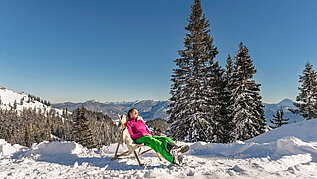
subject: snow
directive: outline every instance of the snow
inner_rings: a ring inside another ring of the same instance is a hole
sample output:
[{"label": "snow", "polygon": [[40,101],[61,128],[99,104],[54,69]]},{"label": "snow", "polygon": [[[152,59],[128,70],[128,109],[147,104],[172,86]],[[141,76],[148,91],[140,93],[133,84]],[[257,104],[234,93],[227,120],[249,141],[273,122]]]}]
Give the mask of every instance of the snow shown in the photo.
[{"label": "snow", "polygon": [[194,155],[200,155],[217,157],[238,158],[246,159],[247,158],[257,158],[268,157],[274,160],[281,158],[286,155],[291,156],[289,155],[306,154],[310,154],[312,158],[312,161],[317,162],[317,150],[312,144],[306,143],[294,137],[285,137],[273,142],[260,144],[258,143],[250,142],[244,143],[244,142],[229,144],[207,144],[199,142],[192,145],[189,154]]},{"label": "snow", "polygon": [[[49,110],[53,109],[52,108],[51,106],[47,106],[44,104],[35,100],[28,103],[28,99],[29,99],[28,95],[27,95],[23,93],[18,93],[8,89],[4,87],[0,87],[0,95],[1,103],[0,108],[9,110],[10,109],[9,105],[13,106],[15,101],[17,104],[17,109],[15,109],[19,112],[23,110],[24,108],[29,109],[36,109],[37,111],[41,110],[43,113],[44,109]],[[58,114],[62,115],[62,110],[58,109],[55,109],[55,110]],[[20,104],[21,100],[23,100],[23,104],[22,105]]]},{"label": "snow", "polygon": [[[146,166],[140,167],[133,156],[113,161],[110,160],[114,155],[116,144],[105,146],[99,150],[95,149],[89,150],[74,142],[44,142],[37,144],[30,148],[8,144],[5,140],[0,140],[0,178],[232,178],[317,178],[317,119],[310,120],[288,125],[275,129],[250,140],[242,142],[241,141],[230,144],[210,144],[202,142],[190,143],[190,150],[184,157],[186,162],[183,166],[179,167],[171,165],[166,160],[160,161],[153,151],[139,157]],[[119,150],[121,152],[125,151],[126,147],[122,145]],[[184,144],[178,141],[177,144]]]},{"label": "snow", "polygon": [[312,119],[308,121],[304,121],[281,126],[280,128],[274,129],[270,131],[252,139],[248,140],[248,141],[252,142],[261,143],[265,143],[275,141],[281,138],[288,136],[293,136],[303,141],[308,142],[317,142],[317,121],[316,119]]},{"label": "snow", "polygon": [[191,146],[190,154],[197,155],[207,155],[217,157],[244,158],[260,157],[264,157],[268,156],[272,159],[276,159],[281,157],[285,155],[294,155],[298,154],[309,153],[313,157],[312,160],[317,163],[317,153],[316,149],[317,145],[317,121],[315,118],[314,120],[306,121],[285,125],[281,127],[270,131],[247,141],[243,142],[238,142],[230,144],[208,144],[201,142],[196,143]]},{"label": "snow", "polygon": [[23,147],[16,144],[14,145],[13,146],[5,141],[6,140],[0,139],[0,158],[4,156],[7,156],[16,152],[21,148]]}]

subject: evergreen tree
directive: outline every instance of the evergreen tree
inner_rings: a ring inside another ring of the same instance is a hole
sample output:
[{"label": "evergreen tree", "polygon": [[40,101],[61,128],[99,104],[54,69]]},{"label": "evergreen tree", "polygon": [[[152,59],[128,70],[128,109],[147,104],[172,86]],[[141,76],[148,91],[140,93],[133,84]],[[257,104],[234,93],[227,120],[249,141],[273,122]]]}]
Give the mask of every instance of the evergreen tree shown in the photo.
[{"label": "evergreen tree", "polygon": [[283,117],[284,113],[283,115],[283,109],[281,108],[277,110],[276,115],[273,115],[273,119],[269,121],[274,125],[269,125],[270,128],[274,129],[280,127],[285,124],[289,124],[288,123],[289,118],[285,119]]},{"label": "evergreen tree", "polygon": [[256,84],[254,80],[252,80],[253,76],[256,72],[253,62],[248,52],[248,48],[241,43],[240,42],[239,49],[235,55],[233,68],[231,74],[229,74],[230,80],[228,86],[229,91],[230,89],[231,97],[228,103],[229,104],[227,108],[229,113],[228,117],[231,120],[230,125],[232,127],[231,136],[232,140],[246,140],[265,132],[265,122],[263,106],[259,92],[261,92],[259,88],[260,84]]},{"label": "evergreen tree", "polygon": [[296,114],[298,114],[302,116],[308,120],[313,118],[317,118],[317,80],[316,76],[317,76],[316,72],[313,70],[312,65],[308,62],[307,62],[303,71],[303,75],[299,75],[299,82],[302,83],[300,88],[299,86],[298,88],[300,92],[296,98],[296,101],[298,102],[294,102],[294,105],[298,108],[294,110],[289,110],[292,112]]},{"label": "evergreen tree", "polygon": [[213,38],[211,37],[209,28],[210,24],[209,22],[202,13],[201,2],[200,0],[195,0],[195,4],[191,6],[191,14],[188,20],[189,24],[184,28],[189,32],[184,39],[184,43],[185,49],[179,51],[180,58],[173,60],[179,68],[173,69],[171,95],[169,108],[167,112],[169,115],[169,122],[173,123],[167,132],[171,137],[178,140],[193,141],[212,141],[213,125],[215,115],[219,113],[221,103],[221,99],[218,99],[222,72],[217,62],[213,61],[218,52],[216,48],[213,44]]},{"label": "evergreen tree", "polygon": [[73,139],[80,144],[88,148],[92,148],[96,146],[95,145],[92,132],[91,129],[90,121],[88,119],[85,113],[85,109],[83,106],[78,110],[77,111],[77,116],[75,120],[74,119],[73,134]]},{"label": "evergreen tree", "polygon": [[232,98],[231,89],[229,85],[230,81],[230,75],[232,74],[233,68],[233,60],[232,60],[230,55],[228,53],[226,68],[223,78],[223,95],[222,114],[223,117],[216,120],[216,123],[214,131],[214,142],[221,143],[227,143],[232,141],[233,140],[231,137],[230,133],[233,129],[232,130],[231,122],[232,120],[231,115],[233,111],[232,109],[228,108],[228,106],[231,106],[230,99]]},{"label": "evergreen tree", "polygon": [[16,110],[17,108],[17,101],[15,100],[13,105],[13,109]]}]

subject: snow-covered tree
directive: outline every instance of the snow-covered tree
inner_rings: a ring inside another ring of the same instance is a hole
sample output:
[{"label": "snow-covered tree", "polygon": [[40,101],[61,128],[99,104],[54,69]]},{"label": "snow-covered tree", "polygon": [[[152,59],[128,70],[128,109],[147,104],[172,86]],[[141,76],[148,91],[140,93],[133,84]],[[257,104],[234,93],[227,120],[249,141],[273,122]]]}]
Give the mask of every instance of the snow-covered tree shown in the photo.
[{"label": "snow-covered tree", "polygon": [[74,141],[75,141],[88,148],[92,148],[96,146],[95,145],[93,135],[91,130],[91,126],[90,122],[87,117],[85,113],[85,108],[82,106],[77,112],[78,114],[74,122],[73,131],[73,137]]},{"label": "snow-covered tree", "polygon": [[282,126],[283,125],[288,124],[288,122],[289,118],[283,118],[284,113],[282,108],[280,108],[280,110],[279,108],[274,116],[273,114],[273,119],[269,121],[274,125],[269,125],[270,128],[274,129]]},{"label": "snow-covered tree", "polygon": [[216,48],[213,44],[213,39],[210,34],[210,24],[209,22],[202,13],[201,2],[200,0],[195,0],[195,2],[192,6],[191,14],[188,19],[189,24],[184,28],[189,32],[184,39],[184,43],[185,49],[179,51],[180,58],[174,60],[178,68],[173,69],[171,95],[169,108],[167,112],[169,115],[169,121],[173,123],[167,132],[170,136],[178,140],[193,141],[211,141],[213,128],[212,126],[214,118],[221,108],[219,105],[221,104],[220,100],[218,99],[221,82],[222,72],[217,62],[213,61],[218,52]]},{"label": "snow-covered tree", "polygon": [[232,72],[228,75],[230,79],[228,84],[228,88],[231,95],[227,108],[229,113],[228,116],[231,122],[230,126],[232,127],[231,136],[233,140],[246,140],[265,132],[265,122],[263,106],[259,92],[261,92],[259,88],[260,84],[254,83],[253,76],[256,72],[253,62],[249,54],[247,47],[241,42],[238,50],[234,58],[234,62]]},{"label": "snow-covered tree", "polygon": [[233,68],[233,61],[230,56],[229,54],[226,61],[227,62],[226,67],[226,69],[223,78],[223,98],[222,103],[223,101],[221,112],[221,118],[217,118],[214,128],[213,133],[214,131],[214,142],[223,143],[227,143],[232,141],[232,139],[230,133],[232,130],[230,113],[231,115],[233,111],[227,106],[230,106],[230,99],[232,98],[231,89],[229,85],[230,80],[230,76],[232,72]]},{"label": "snow-covered tree", "polygon": [[307,62],[303,71],[303,75],[299,75],[299,82],[302,83],[300,88],[299,86],[298,88],[300,92],[296,98],[296,101],[298,102],[294,102],[294,105],[298,108],[294,110],[289,110],[292,112],[296,114],[298,114],[302,116],[308,120],[313,118],[317,118],[317,75],[315,71],[313,70],[312,65],[308,62]]}]

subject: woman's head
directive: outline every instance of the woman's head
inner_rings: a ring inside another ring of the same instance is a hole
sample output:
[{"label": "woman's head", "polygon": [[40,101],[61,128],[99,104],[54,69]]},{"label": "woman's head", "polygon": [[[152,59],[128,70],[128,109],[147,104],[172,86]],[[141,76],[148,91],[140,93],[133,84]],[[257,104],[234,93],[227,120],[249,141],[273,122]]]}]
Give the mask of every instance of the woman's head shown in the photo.
[{"label": "woman's head", "polygon": [[135,108],[133,108],[129,110],[127,115],[129,119],[132,118],[137,118],[138,116],[138,110]]}]

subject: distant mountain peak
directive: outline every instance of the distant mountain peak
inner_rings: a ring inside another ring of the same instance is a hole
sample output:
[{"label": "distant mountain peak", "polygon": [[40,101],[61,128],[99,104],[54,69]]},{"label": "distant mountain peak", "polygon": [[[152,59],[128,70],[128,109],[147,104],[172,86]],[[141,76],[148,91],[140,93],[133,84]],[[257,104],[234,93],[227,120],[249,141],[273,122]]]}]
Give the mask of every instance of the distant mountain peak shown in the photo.
[{"label": "distant mountain peak", "polygon": [[84,103],[102,103],[100,101],[96,100],[89,100]]},{"label": "distant mountain peak", "polygon": [[287,98],[283,100],[278,103],[277,105],[281,107],[293,107],[294,105],[293,106],[293,101],[290,99]]}]

